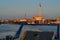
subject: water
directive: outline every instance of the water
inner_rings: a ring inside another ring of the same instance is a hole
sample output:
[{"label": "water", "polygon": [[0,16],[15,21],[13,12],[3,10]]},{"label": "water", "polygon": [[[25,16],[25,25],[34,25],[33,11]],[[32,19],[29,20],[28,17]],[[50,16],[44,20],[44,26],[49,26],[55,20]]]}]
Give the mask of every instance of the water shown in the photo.
[{"label": "water", "polygon": [[0,38],[3,38],[7,35],[15,35],[16,31],[19,29],[20,25],[16,25],[10,24],[1,24],[0,27]]},{"label": "water", "polygon": [[[14,36],[17,30],[19,29],[20,25],[10,24],[1,24],[0,27],[0,38],[5,38],[6,35],[10,35]],[[30,25],[28,28],[28,25],[25,25],[22,30],[22,32],[27,30],[38,31],[52,31],[56,32],[57,28],[56,26],[48,26],[50,27],[46,26],[47,27],[41,26],[34,26]]]}]

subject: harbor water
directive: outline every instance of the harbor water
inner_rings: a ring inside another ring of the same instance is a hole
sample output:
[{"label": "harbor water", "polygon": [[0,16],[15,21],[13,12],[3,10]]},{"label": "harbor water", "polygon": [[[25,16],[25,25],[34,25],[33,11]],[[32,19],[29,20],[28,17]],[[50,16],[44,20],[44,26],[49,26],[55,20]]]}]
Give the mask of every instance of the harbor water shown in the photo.
[{"label": "harbor water", "polygon": [[[14,36],[19,28],[21,26],[17,24],[1,24],[0,27],[0,38],[5,38],[7,36],[5,35],[10,35]],[[26,25],[25,25],[22,30],[22,32],[26,30],[39,31],[52,31],[56,32],[57,30],[57,26],[38,26],[28,25],[30,26]],[[60,29],[60,28],[59,27],[59,29]]]}]

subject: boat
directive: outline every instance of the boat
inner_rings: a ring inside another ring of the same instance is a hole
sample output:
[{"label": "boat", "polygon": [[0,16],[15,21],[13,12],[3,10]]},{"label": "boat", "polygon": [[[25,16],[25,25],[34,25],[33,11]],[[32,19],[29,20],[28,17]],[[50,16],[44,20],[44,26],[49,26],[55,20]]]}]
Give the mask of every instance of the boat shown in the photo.
[{"label": "boat", "polygon": [[[59,24],[23,24],[19,24],[21,25],[20,28],[19,28],[14,36],[10,35],[7,35],[5,39],[6,40],[59,40]],[[33,25],[34,27],[37,26],[35,27],[43,25],[44,26],[57,26],[57,32],[49,31],[43,31],[36,29],[32,30],[34,29],[30,28],[30,29],[23,32],[22,31],[23,27],[27,26],[28,25],[28,27],[31,26],[32,27]],[[2,40],[1,38],[0,40]],[[3,39],[4,39],[4,38],[3,37]]]}]

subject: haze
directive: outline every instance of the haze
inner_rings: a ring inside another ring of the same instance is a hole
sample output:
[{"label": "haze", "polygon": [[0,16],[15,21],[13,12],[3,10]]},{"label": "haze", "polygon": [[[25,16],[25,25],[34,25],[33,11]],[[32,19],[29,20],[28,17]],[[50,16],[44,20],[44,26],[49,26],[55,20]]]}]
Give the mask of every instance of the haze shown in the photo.
[{"label": "haze", "polygon": [[42,7],[42,15],[44,18],[53,19],[60,17],[60,0],[0,0],[0,19],[10,19],[23,18],[25,17],[25,13],[26,13],[28,18],[32,18],[33,16],[37,15],[37,14],[39,3],[41,3]]}]

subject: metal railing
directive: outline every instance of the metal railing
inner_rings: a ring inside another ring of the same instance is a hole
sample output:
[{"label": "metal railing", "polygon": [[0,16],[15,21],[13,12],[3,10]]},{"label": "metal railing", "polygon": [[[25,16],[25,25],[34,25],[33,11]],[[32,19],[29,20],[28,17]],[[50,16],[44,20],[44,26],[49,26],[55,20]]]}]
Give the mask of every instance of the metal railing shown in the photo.
[{"label": "metal railing", "polygon": [[[17,32],[16,33],[14,37],[10,35],[6,36],[5,40],[6,39],[7,40],[11,40],[18,39],[22,30],[22,29],[24,26],[25,25],[38,25],[49,26],[57,26],[57,31],[56,40],[59,40],[59,26],[60,24],[19,24],[21,25]],[[3,37],[3,39],[4,39],[4,38]]]}]

